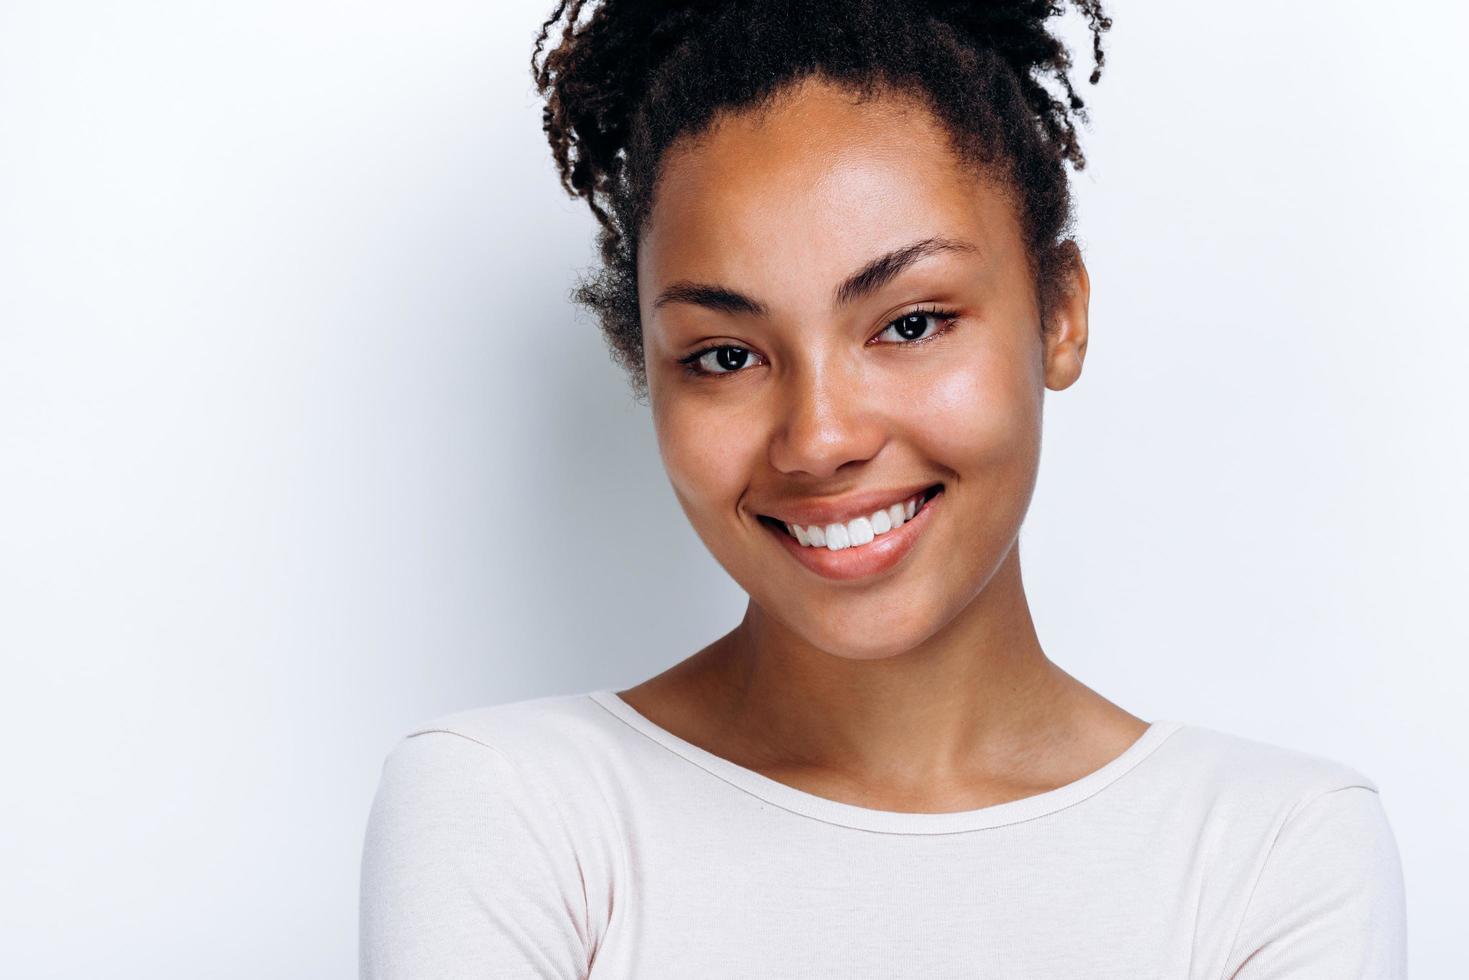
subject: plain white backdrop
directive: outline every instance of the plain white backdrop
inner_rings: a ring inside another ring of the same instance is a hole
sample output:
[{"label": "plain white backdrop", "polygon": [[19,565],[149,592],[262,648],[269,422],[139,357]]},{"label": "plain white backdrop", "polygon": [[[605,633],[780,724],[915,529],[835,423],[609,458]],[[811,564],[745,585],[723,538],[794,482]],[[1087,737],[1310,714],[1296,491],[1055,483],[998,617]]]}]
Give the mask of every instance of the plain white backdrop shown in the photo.
[{"label": "plain white backdrop", "polygon": [[[568,291],[593,258],[593,219],[556,184],[527,67],[531,42],[551,0],[195,3],[9,0],[0,10],[0,973],[13,978],[355,977],[358,860],[381,759],[408,727],[451,710],[549,694],[632,685],[687,655],[737,622],[745,600],[688,528],[659,464],[649,420]],[[1425,12],[1368,2],[1113,0],[1107,71],[1090,98],[1079,228],[1094,287],[1090,346],[1081,382],[1048,398],[1041,478],[1021,541],[1027,585],[1043,646],[1062,667],[1140,717],[1183,720],[1348,761],[1378,781],[1405,863],[1413,976],[1468,976],[1459,895],[1466,870],[1469,436],[1464,113],[1458,97],[1469,14],[1461,4]]]}]

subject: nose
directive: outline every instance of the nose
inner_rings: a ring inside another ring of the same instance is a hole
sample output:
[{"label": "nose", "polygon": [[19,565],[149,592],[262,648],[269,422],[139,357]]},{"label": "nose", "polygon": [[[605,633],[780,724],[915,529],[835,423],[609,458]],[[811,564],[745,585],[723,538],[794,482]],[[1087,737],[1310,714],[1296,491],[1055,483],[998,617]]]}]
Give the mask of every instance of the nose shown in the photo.
[{"label": "nose", "polygon": [[804,367],[781,379],[784,390],[776,405],[780,416],[773,428],[768,457],[772,467],[786,474],[802,474],[817,478],[829,477],[848,463],[873,459],[886,440],[886,429],[873,401],[873,392],[858,374],[828,362],[818,366]]}]

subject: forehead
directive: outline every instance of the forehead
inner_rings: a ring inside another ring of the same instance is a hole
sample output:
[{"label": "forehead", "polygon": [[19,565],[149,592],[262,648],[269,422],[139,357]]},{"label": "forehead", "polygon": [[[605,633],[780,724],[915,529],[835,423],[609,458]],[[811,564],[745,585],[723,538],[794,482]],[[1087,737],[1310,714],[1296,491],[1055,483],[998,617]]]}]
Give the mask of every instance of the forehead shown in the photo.
[{"label": "forehead", "polygon": [[723,115],[698,135],[675,144],[666,155],[639,251],[639,294],[649,297],[662,282],[691,276],[734,280],[777,294],[783,286],[809,288],[814,278],[836,281],[876,254],[927,236],[945,235],[984,244],[1007,230],[1012,219],[1004,191],[979,175],[956,155],[944,125],[916,98],[896,93],[863,99],[828,82],[809,79],[781,94],[769,107]]}]

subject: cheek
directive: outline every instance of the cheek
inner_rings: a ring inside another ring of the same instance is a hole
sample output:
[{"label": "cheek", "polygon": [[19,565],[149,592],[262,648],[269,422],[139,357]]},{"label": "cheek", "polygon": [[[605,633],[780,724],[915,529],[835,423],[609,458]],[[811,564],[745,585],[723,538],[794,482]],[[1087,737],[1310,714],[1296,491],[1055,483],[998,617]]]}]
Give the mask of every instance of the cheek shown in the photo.
[{"label": "cheek", "polygon": [[1033,376],[1013,353],[989,348],[968,357],[954,358],[949,364],[925,378],[925,383],[912,391],[913,424],[923,433],[921,442],[937,462],[953,468],[963,480],[1002,479],[1009,483],[1026,475],[1038,453],[1040,428],[1039,397]]},{"label": "cheek", "polygon": [[717,406],[710,400],[708,409],[701,406],[697,399],[677,399],[654,408],[654,424],[661,458],[673,489],[692,520],[696,521],[721,514],[733,514],[736,502],[747,484],[757,450],[755,435],[757,429],[725,406]]}]

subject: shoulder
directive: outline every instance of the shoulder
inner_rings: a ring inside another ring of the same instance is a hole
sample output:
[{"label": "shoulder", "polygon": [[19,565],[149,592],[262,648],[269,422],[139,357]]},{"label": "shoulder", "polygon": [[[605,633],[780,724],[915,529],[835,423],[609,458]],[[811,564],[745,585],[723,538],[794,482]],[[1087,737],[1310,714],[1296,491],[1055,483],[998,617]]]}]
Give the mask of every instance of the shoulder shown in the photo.
[{"label": "shoulder", "polygon": [[435,732],[456,734],[464,738],[513,752],[521,748],[542,745],[548,737],[558,742],[579,738],[607,728],[605,710],[598,706],[589,692],[552,695],[475,707],[444,714],[413,725],[403,734],[404,738]]},{"label": "shoulder", "polygon": [[1160,761],[1172,775],[1218,806],[1235,805],[1269,809],[1283,819],[1324,793],[1353,788],[1375,795],[1380,789],[1376,780],[1356,766],[1336,758],[1226,732],[1200,725],[1186,724],[1179,727],[1159,750]]},{"label": "shoulder", "polygon": [[1199,846],[1226,859],[1215,871],[1242,903],[1234,915],[1226,976],[1238,979],[1281,976],[1402,976],[1405,956],[1405,895],[1399,853],[1377,781],[1359,768],[1338,759],[1199,726],[1184,725],[1164,745],[1172,783],[1186,785],[1194,798],[1203,802]]},{"label": "shoulder", "polygon": [[1195,725],[1182,725],[1159,751],[1168,778],[1162,785],[1195,802],[1198,817],[1211,836],[1229,840],[1220,850],[1246,862],[1258,877],[1268,862],[1280,863],[1276,852],[1294,847],[1299,837],[1311,828],[1355,836],[1373,835],[1378,850],[1391,839],[1378,781],[1358,767],[1338,758]]},{"label": "shoulder", "polygon": [[595,716],[602,709],[584,695],[562,695],[459,711],[416,724],[402,734],[385,758],[366,827],[361,866],[361,952],[363,977],[467,975],[467,971],[515,966],[539,976],[582,976],[610,912],[607,902],[618,850],[596,786],[577,772],[615,731]]},{"label": "shoulder", "polygon": [[371,816],[373,831],[421,841],[426,847],[439,840],[449,851],[492,833],[501,843],[518,834],[521,842],[557,852],[569,862],[605,858],[615,847],[608,834],[615,823],[606,786],[625,750],[618,723],[586,693],[535,698],[457,711],[417,723],[401,734],[383,761]]},{"label": "shoulder", "polygon": [[1378,781],[1359,768],[1337,758],[1197,726],[1184,726],[1175,736],[1179,757],[1212,792],[1210,798],[1213,805],[1256,814],[1264,831],[1261,870],[1313,852],[1340,868],[1340,862],[1329,840],[1352,843],[1360,856],[1369,844],[1379,858],[1383,847],[1392,843]]},{"label": "shoulder", "polygon": [[468,792],[481,783],[492,783],[500,799],[518,798],[524,805],[578,810],[577,795],[585,794],[620,751],[621,726],[586,692],[533,698],[455,711],[414,724],[401,734],[383,762],[382,783],[386,788],[398,783],[412,783],[420,794],[433,782],[435,792],[448,796]]},{"label": "shoulder", "polygon": [[1361,781],[1327,788],[1300,797],[1282,818],[1257,869],[1229,956],[1229,976],[1236,978],[1368,976],[1385,979],[1406,977],[1406,893],[1399,849],[1378,789]]},{"label": "shoulder", "polygon": [[559,695],[452,712],[417,723],[401,733],[383,761],[378,792],[378,806],[399,804],[429,818],[434,810],[472,806],[482,809],[491,801],[500,807],[550,808],[554,800],[544,792],[544,774],[561,752],[562,747],[575,742],[575,728],[580,724],[578,703],[585,695]]}]

